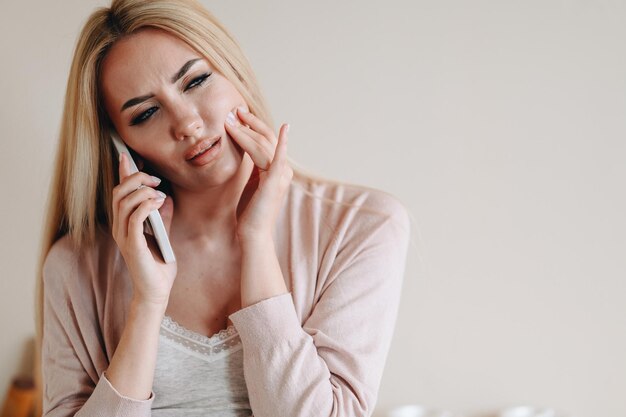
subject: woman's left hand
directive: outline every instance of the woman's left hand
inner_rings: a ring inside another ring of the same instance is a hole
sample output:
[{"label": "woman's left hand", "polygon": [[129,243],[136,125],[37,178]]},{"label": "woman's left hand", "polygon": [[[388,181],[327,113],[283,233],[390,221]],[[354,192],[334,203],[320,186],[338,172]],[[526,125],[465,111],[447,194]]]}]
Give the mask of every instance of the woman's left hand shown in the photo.
[{"label": "woman's left hand", "polygon": [[[293,176],[293,171],[287,162],[287,138],[288,124],[282,124],[277,139],[272,130],[259,118],[239,106],[232,112],[234,117],[228,116],[225,125],[229,134],[250,157],[255,165],[250,178],[243,192],[237,208],[237,233],[240,240],[245,239],[249,240],[264,239],[272,236],[275,223],[285,195]],[[243,123],[239,122],[238,117]]]}]

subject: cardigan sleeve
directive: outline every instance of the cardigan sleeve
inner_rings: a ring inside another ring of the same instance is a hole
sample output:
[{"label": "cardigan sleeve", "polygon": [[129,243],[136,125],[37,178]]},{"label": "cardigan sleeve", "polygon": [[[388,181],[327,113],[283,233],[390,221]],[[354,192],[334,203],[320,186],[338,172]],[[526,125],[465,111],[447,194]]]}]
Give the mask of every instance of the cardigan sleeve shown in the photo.
[{"label": "cardigan sleeve", "polygon": [[[389,216],[355,216],[342,237],[334,242],[335,259],[323,285],[322,295],[318,299],[310,316],[301,324],[296,312],[291,292],[266,299],[238,311],[229,316],[239,333],[243,344],[244,371],[251,407],[256,417],[371,416],[376,402],[380,383],[396,321],[410,233],[410,222],[405,207],[393,199]],[[295,276],[294,280],[315,279]]]},{"label": "cardigan sleeve", "polygon": [[67,239],[63,238],[51,248],[44,263],[43,272],[43,327],[42,350],[43,398],[43,417],[93,416],[106,417],[120,416],[149,417],[151,413],[151,405],[154,399],[154,393],[146,400],[136,400],[121,395],[110,383],[103,371],[98,377],[97,364],[108,363],[102,345],[102,336],[99,331],[98,318],[84,306],[93,304],[88,291],[82,290],[77,280],[85,280],[91,278],[81,273],[78,264],[78,256],[69,248]]}]

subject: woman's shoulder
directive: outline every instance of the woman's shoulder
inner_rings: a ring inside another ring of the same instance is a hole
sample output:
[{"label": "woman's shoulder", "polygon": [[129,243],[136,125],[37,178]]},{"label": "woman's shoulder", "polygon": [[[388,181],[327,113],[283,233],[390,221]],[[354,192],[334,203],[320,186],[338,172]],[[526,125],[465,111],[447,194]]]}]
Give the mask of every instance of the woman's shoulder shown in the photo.
[{"label": "woman's shoulder", "polygon": [[397,197],[386,191],[368,186],[340,181],[300,172],[294,171],[292,186],[295,197],[300,200],[305,200],[310,204],[317,204],[326,216],[335,216],[344,217],[348,215],[357,215],[361,218],[365,217],[375,219],[390,219],[403,225],[408,228],[410,223],[408,210],[405,204]]},{"label": "woman's shoulder", "polygon": [[76,261],[77,257],[78,247],[73,241],[69,233],[63,235],[54,242],[48,251],[44,263],[44,269],[57,268],[70,264]]},{"label": "woman's shoulder", "polygon": [[103,262],[108,262],[110,259],[112,237],[103,230],[98,229],[94,239],[83,239],[80,243],[71,234],[67,233],[58,238],[51,246],[46,255],[43,265],[44,281],[47,276],[63,277],[63,279],[70,279],[85,275],[92,271],[102,270],[100,266]]}]

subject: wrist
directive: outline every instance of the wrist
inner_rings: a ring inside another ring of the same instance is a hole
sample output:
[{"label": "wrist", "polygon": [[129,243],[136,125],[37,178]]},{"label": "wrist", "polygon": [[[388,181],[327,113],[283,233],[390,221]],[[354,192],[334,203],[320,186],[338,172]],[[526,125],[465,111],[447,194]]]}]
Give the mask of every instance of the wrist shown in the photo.
[{"label": "wrist", "polygon": [[253,234],[239,234],[238,239],[242,250],[253,249],[251,250],[265,249],[274,247],[273,236],[269,233],[257,233]]},{"label": "wrist", "polygon": [[130,307],[131,311],[143,315],[164,315],[167,307],[168,302],[160,302],[149,300],[144,299],[137,297],[133,297],[131,300]]}]

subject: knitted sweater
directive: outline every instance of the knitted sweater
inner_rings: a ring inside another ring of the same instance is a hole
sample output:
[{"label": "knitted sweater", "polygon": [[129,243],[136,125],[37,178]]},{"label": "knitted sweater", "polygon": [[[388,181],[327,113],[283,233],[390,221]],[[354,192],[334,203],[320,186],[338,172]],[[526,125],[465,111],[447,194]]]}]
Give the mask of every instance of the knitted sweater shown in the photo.
[{"label": "knitted sweater", "polygon": [[[375,189],[294,175],[276,222],[274,241],[278,259],[289,292],[260,301],[229,315],[242,342],[243,368],[250,404],[255,417],[370,416],[373,411],[396,320],[410,235],[410,223],[407,211],[395,197]],[[61,237],[51,248],[44,263],[44,322],[42,356],[44,417],[86,416],[151,416],[155,393],[145,400],[128,398],[116,391],[104,374],[119,342],[126,322],[132,293],[132,283],[124,261],[110,233],[101,230],[94,244],[74,248],[68,236]]]}]

